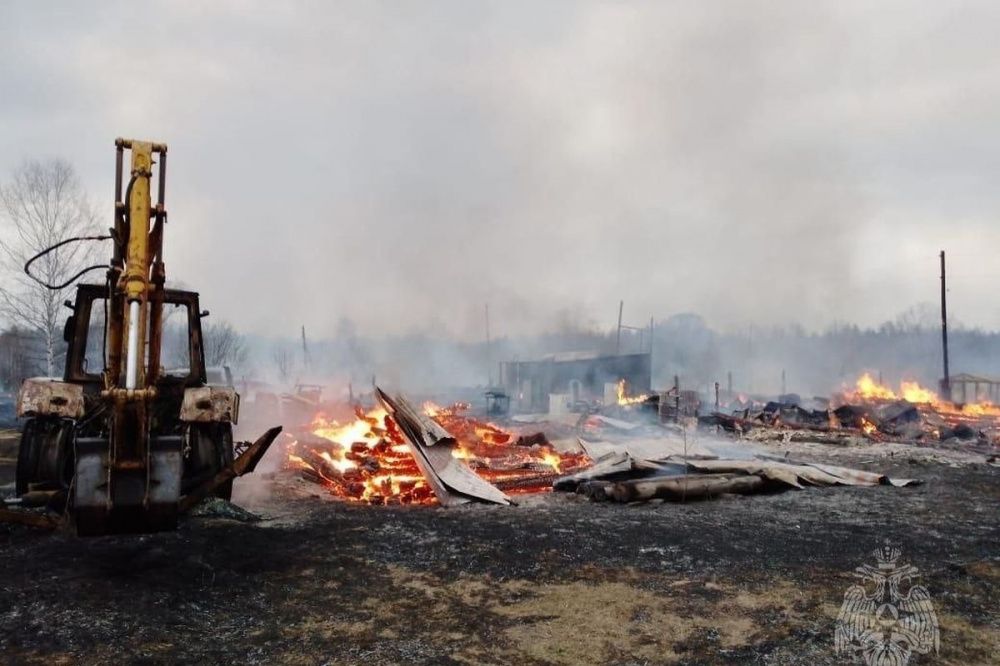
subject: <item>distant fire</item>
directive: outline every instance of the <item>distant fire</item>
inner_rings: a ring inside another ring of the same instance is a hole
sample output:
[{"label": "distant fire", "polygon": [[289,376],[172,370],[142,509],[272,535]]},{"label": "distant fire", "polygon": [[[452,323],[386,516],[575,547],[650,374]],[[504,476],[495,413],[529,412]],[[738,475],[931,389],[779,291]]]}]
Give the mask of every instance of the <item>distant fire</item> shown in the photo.
[{"label": "distant fire", "polygon": [[638,404],[644,402],[649,398],[649,394],[643,394],[636,396],[627,396],[627,385],[625,379],[620,379],[616,385],[617,401],[617,405],[624,406]]},{"label": "distant fire", "polygon": [[852,401],[880,401],[902,400],[919,405],[927,405],[935,411],[943,413],[952,413],[970,416],[1000,416],[1000,407],[988,402],[968,403],[960,406],[943,400],[932,390],[922,387],[919,383],[911,381],[902,381],[898,393],[874,380],[869,373],[865,373],[857,380],[855,390],[847,394],[848,399]]},{"label": "distant fire", "polygon": [[[342,425],[319,414],[304,435],[289,449],[287,464],[307,478],[323,485],[333,494],[346,500],[375,504],[434,503],[434,496],[395,423],[383,409],[375,409],[366,413],[358,410],[354,420]],[[556,476],[582,469],[591,462],[584,454],[559,454],[546,442],[533,444],[539,437],[519,439],[495,424],[479,420],[466,415],[469,405],[461,402],[447,407],[424,403],[424,412],[456,438],[458,443],[452,450],[452,456],[463,461],[478,475],[509,493],[542,491],[548,489]]]}]

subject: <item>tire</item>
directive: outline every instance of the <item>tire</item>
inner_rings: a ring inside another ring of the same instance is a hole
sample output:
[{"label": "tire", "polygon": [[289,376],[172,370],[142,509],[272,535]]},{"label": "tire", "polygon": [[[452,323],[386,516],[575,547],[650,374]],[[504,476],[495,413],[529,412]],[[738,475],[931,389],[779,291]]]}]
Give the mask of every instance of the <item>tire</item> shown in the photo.
[{"label": "tire", "polygon": [[21,495],[31,490],[32,485],[40,485],[49,490],[68,489],[74,470],[73,458],[74,454],[73,438],[75,425],[72,420],[53,417],[32,417],[25,422],[22,432],[16,469],[15,485],[17,494]]},{"label": "tire", "polygon": [[[219,451],[221,465],[219,469],[233,465],[234,459],[234,451],[232,429],[231,424],[220,424],[220,432],[216,442],[216,446]],[[227,501],[232,500],[233,480],[230,480],[219,488],[214,495]]]},{"label": "tire", "polygon": [[28,492],[29,486],[34,480],[34,472],[37,466],[37,460],[40,447],[36,440],[37,420],[33,418],[26,421],[22,430],[17,461],[15,482],[17,497]]},{"label": "tire", "polygon": [[[234,459],[232,425],[227,423],[200,423],[187,426],[186,433],[188,454],[184,466],[184,480],[182,484],[185,494],[213,477],[224,468],[231,465]],[[229,501],[232,494],[232,480],[217,489],[212,495]]]}]

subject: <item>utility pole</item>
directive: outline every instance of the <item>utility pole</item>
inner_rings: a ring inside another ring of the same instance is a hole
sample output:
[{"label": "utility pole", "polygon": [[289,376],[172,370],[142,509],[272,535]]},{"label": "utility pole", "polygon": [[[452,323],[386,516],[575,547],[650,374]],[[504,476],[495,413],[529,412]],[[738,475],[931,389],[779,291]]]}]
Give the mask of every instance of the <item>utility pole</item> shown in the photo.
[{"label": "utility pole", "polygon": [[786,381],[786,373],[785,369],[782,369],[781,374],[781,392],[783,395],[787,394]]},{"label": "utility pole", "polygon": [[941,307],[942,329],[943,367],[943,377],[941,381],[941,390],[945,398],[950,401],[952,399],[951,392],[948,351],[947,320],[946,293],[946,273],[945,250],[940,251],[941,285]]},{"label": "utility pole", "polygon": [[616,346],[616,355],[620,355],[621,335],[622,322],[623,308],[623,300],[621,300],[619,309],[617,329]]},{"label": "utility pole", "polygon": [[652,355],[653,347],[653,339],[654,321],[654,317],[652,316],[650,317],[649,334],[649,351]]},{"label": "utility pole", "polygon": [[679,376],[674,374],[675,412],[674,419],[675,423],[679,422],[681,400],[680,399]]},{"label": "utility pole", "polygon": [[488,372],[488,387],[492,387],[492,363],[491,342],[489,318],[489,307],[487,302],[485,305],[485,323],[486,345]]},{"label": "utility pole", "polygon": [[[719,413],[720,409],[720,385],[718,381],[714,382],[715,396],[715,413]],[[716,425],[716,433],[718,433],[720,429],[720,425]]]},{"label": "utility pole", "polygon": [[305,327],[303,324],[301,327],[301,341],[303,353],[303,364],[305,369],[308,370],[310,365],[310,360],[308,351]]}]

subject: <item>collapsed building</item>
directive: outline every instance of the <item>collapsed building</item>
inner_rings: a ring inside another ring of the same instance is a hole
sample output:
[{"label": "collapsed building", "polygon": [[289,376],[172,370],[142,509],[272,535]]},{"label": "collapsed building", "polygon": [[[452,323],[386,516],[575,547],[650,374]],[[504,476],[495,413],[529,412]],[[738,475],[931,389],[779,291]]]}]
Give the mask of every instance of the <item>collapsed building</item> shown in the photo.
[{"label": "collapsed building", "polygon": [[512,408],[519,412],[554,412],[567,411],[580,403],[613,402],[619,382],[623,380],[630,394],[647,393],[651,390],[652,363],[650,353],[606,355],[595,352],[565,352],[547,356],[536,360],[516,360],[501,362],[499,383],[510,397]]}]

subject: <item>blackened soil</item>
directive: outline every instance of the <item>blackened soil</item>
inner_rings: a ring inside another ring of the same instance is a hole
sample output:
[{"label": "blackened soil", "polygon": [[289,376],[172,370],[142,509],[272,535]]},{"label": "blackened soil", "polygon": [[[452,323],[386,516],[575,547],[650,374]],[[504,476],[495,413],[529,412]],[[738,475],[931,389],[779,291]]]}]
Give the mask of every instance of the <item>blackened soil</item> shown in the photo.
[{"label": "blackened soil", "polygon": [[215,518],[188,519],[177,532],[137,537],[80,538],[0,525],[0,655],[18,663],[284,663],[383,664],[515,663],[528,664],[621,663],[723,664],[728,663],[845,664],[834,651],[832,627],[855,566],[874,562],[870,551],[888,539],[903,550],[903,559],[919,568],[941,624],[940,655],[911,663],[987,664],[1000,662],[1000,471],[989,465],[887,460],[863,467],[926,481],[916,488],[830,488],[679,504],[608,505],[590,503],[574,495],[535,496],[514,508],[475,506],[458,509],[350,506],[295,494],[292,481],[280,482],[273,498],[250,506],[270,519],[254,524]]}]

